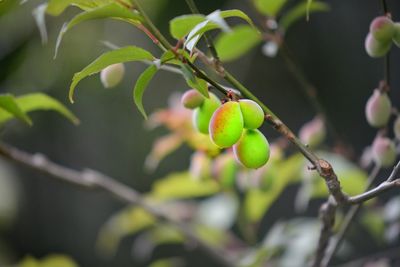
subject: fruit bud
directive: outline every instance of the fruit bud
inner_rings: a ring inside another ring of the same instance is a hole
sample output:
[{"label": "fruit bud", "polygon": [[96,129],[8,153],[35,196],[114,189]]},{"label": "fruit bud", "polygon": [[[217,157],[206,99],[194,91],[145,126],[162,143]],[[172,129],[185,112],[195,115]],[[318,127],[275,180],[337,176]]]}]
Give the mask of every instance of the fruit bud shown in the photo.
[{"label": "fruit bud", "polygon": [[382,167],[389,167],[393,165],[396,158],[396,150],[394,142],[392,142],[389,138],[380,136],[378,135],[375,139],[372,145],[372,155],[374,160],[376,164],[380,165]]},{"label": "fruit bud", "polygon": [[302,142],[309,145],[311,147],[315,147],[322,143],[324,141],[326,134],[326,129],[324,123],[324,121],[318,116],[312,120],[303,125],[299,133],[299,137]]},{"label": "fruit bud", "polygon": [[380,41],[376,40],[372,34],[368,32],[368,34],[365,41],[365,47],[367,54],[371,57],[376,58],[385,56],[387,54],[391,47],[391,41]]},{"label": "fruit bud", "polygon": [[125,70],[124,64],[120,63],[116,63],[118,64],[113,64],[108,66],[101,71],[100,75],[101,81],[104,87],[106,88],[110,88],[115,86],[119,84],[124,76]]},{"label": "fruit bud", "polygon": [[381,92],[377,89],[375,89],[371,97],[368,99],[365,110],[367,120],[369,124],[373,127],[378,127],[376,128],[382,127],[386,125],[390,117],[391,113],[391,103],[389,98],[387,94],[383,92]]},{"label": "fruit bud", "polygon": [[378,17],[377,17],[371,22],[370,27],[370,32],[375,39],[382,42],[386,42],[390,41],[393,37],[395,32],[394,24],[392,20],[389,18],[385,16],[380,16]]},{"label": "fruit bud", "polygon": [[196,90],[192,89],[187,91],[182,95],[181,102],[183,106],[189,109],[194,109],[202,105],[205,98]]}]

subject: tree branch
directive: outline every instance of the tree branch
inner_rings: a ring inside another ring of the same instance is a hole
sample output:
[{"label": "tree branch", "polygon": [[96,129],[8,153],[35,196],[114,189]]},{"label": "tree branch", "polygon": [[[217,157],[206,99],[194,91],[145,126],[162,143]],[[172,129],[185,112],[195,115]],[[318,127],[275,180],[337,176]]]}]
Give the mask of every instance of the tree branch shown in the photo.
[{"label": "tree branch", "polygon": [[140,193],[129,187],[105,175],[93,170],[78,171],[64,167],[49,160],[44,156],[40,154],[30,154],[9,145],[4,144],[0,144],[0,155],[9,160],[23,165],[67,183],[84,188],[101,190],[129,204],[133,204],[139,206],[154,216],[159,220],[167,223],[176,228],[210,257],[217,261],[221,266],[228,267],[233,267],[237,264],[227,257],[225,253],[219,249],[211,246],[206,243],[198,237],[189,224],[179,221],[173,216],[167,213],[155,205],[150,204],[144,199]]},{"label": "tree branch", "polygon": [[[361,208],[363,204],[357,204],[359,205],[352,206],[346,214],[344,219],[336,236],[332,241],[332,244],[328,248],[322,262],[322,266],[327,266],[339,248],[343,240],[345,235],[353,220]],[[368,178],[367,183],[365,190],[369,189],[375,180],[381,168],[379,165],[375,165],[370,174]]]},{"label": "tree branch", "polygon": [[[343,203],[335,203],[331,197],[322,205],[320,210],[322,225],[319,241],[315,258],[312,266],[317,267],[327,267],[347,229],[357,212],[363,202],[375,197],[384,192],[395,187],[400,187],[400,179],[395,178],[400,169],[400,160],[395,166],[389,177],[383,182],[376,187],[361,194],[347,198]],[[344,221],[343,228],[339,232],[337,241],[333,245],[329,251],[328,248],[329,242],[332,236],[332,229],[335,216],[335,208],[340,205],[358,205],[351,208]],[[370,176],[368,184],[371,184],[375,178],[379,170],[376,166]]]}]

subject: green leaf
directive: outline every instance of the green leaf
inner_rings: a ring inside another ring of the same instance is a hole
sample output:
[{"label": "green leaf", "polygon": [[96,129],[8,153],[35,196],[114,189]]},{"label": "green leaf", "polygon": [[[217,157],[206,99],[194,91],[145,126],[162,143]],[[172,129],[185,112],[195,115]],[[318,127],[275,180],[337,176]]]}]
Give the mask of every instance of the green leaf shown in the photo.
[{"label": "green leaf", "polygon": [[70,86],[69,98],[72,103],[74,102],[73,97],[74,92],[75,88],[80,81],[84,78],[99,72],[106,67],[113,64],[131,61],[154,60],[154,57],[147,51],[139,47],[133,46],[128,46],[122,48],[107,52],[103,54],[90,64],[81,71],[74,74],[72,82]]},{"label": "green leaf", "polygon": [[281,27],[287,31],[293,23],[302,18],[303,17],[307,16],[307,12],[311,13],[329,11],[329,5],[326,4],[321,2],[313,2],[311,3],[300,3],[290,10],[281,18],[279,23]]},{"label": "green leaf", "polygon": [[248,15],[243,12],[243,11],[237,9],[233,9],[231,10],[225,10],[220,12],[221,17],[225,19],[235,17],[240,18],[244,20],[250,25],[254,28],[256,29],[256,27],[253,22]]},{"label": "green leaf", "polygon": [[61,254],[50,254],[42,259],[38,260],[30,256],[27,256],[16,266],[21,267],[78,267],[78,265],[73,259],[68,256]]},{"label": "green leaf", "polygon": [[133,92],[134,101],[137,107],[146,120],[147,119],[147,115],[144,109],[142,101],[143,95],[149,83],[155,74],[158,70],[157,66],[153,65],[152,65],[146,69],[140,76],[136,82]]},{"label": "green leaf", "polygon": [[[54,16],[57,16],[64,12],[67,7],[73,5],[71,6],[76,6],[83,10],[88,10],[102,6],[112,3],[116,3],[118,1],[114,0],[49,0],[48,2],[48,6],[46,10],[47,13]],[[119,0],[123,3],[127,5],[131,5],[130,0]]]},{"label": "green leaf", "polygon": [[288,0],[253,0],[255,6],[258,11],[263,14],[267,16],[274,17],[278,14],[284,5],[287,1]]},{"label": "green leaf", "polygon": [[123,238],[129,235],[132,235],[155,224],[156,220],[153,215],[150,214],[141,208],[135,206],[131,206],[126,208],[112,216],[104,225],[100,230],[96,246],[102,252],[111,254],[115,252],[122,238]]},{"label": "green leaf", "polygon": [[180,39],[184,37],[198,24],[204,21],[206,16],[197,14],[192,14],[194,15],[183,15],[175,18],[171,20],[169,24],[170,30],[171,35],[176,39]]},{"label": "green leaf", "polygon": [[32,125],[32,121],[31,120],[22,109],[14,96],[10,94],[6,94],[4,95],[0,95],[0,119],[0,123],[3,123],[7,120],[1,120],[2,116],[8,118],[12,119],[10,118],[15,117],[28,124],[28,125]]},{"label": "green leaf", "polygon": [[[14,99],[23,113],[26,113],[39,110],[52,110],[57,112],[64,116],[68,119],[75,124],[78,124],[79,122],[78,118],[64,106],[61,102],[47,95],[40,93],[34,93],[30,94],[27,94]],[[13,118],[13,115],[8,112],[0,110],[0,124],[4,123],[9,120]]]},{"label": "green leaf", "polygon": [[195,89],[199,92],[204,96],[208,98],[209,97],[208,90],[208,85],[206,81],[195,76],[192,71],[188,65],[182,64],[181,67],[182,74],[184,77],[186,81],[189,86],[190,87]]},{"label": "green leaf", "polygon": [[259,189],[250,190],[246,195],[243,206],[246,219],[253,223],[259,221],[272,204],[280,195],[287,185],[298,180],[299,178],[299,174],[303,167],[304,159],[301,154],[295,154],[286,160],[279,162],[273,165],[269,165],[266,174],[272,176],[272,179],[267,178],[272,181],[265,190]]},{"label": "green leaf", "polygon": [[184,262],[182,259],[178,258],[166,258],[164,259],[159,259],[152,262],[148,267],[178,267],[185,266]]},{"label": "green leaf", "polygon": [[241,25],[234,28],[232,32],[222,33],[217,40],[215,45],[219,56],[222,61],[231,61],[236,59],[240,57],[261,42],[262,38],[258,31],[253,28],[246,25]]},{"label": "green leaf", "polygon": [[191,176],[189,172],[180,172],[171,174],[155,183],[151,192],[151,196],[156,199],[163,200],[176,199],[187,198],[191,198],[212,195],[219,191],[219,187],[217,182],[211,179],[201,180],[194,180]]},{"label": "green leaf", "polygon": [[64,34],[73,27],[80,23],[90,20],[102,19],[107,18],[112,18],[122,20],[132,24],[136,25],[142,21],[142,16],[135,11],[130,10],[120,5],[115,3],[110,4],[106,5],[93,9],[83,12],[74,17],[69,23],[63,25],[63,26],[59,33],[56,44],[55,53],[55,57],[57,56],[58,50],[63,38]]},{"label": "green leaf", "polygon": [[[225,31],[225,32],[229,32],[230,30],[226,24],[223,19],[234,17],[238,17],[243,19],[247,21],[252,27],[256,28],[250,18],[246,14],[239,10],[228,10],[224,11],[216,11],[210,14],[212,18],[205,17],[204,21],[201,22],[194,26],[188,34],[187,38],[184,45],[190,51],[192,51],[203,34],[211,30],[217,29],[221,29]],[[217,20],[219,16],[222,21]]]},{"label": "green leaf", "polygon": [[385,229],[385,222],[384,222],[382,214],[380,210],[374,211],[376,210],[368,210],[363,213],[363,214],[361,218],[361,223],[375,239],[378,243],[382,243]]}]

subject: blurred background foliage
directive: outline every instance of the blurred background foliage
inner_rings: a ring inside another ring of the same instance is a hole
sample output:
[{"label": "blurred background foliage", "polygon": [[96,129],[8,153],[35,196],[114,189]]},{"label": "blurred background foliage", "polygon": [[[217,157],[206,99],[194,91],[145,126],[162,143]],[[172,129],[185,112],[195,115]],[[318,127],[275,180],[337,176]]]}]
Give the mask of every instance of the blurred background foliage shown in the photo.
[{"label": "blurred background foliage", "polygon": [[[159,54],[153,43],[142,33],[125,23],[111,20],[89,21],[73,29],[65,36],[56,60],[53,60],[56,39],[62,24],[78,12],[76,8],[70,8],[59,17],[47,16],[48,43],[43,45],[31,11],[43,1],[30,0],[22,5],[13,0],[0,1],[0,92],[20,95],[33,92],[44,92],[66,104],[81,119],[78,127],[52,113],[36,112],[31,115],[35,123],[31,128],[18,121],[13,121],[2,129],[2,139],[28,151],[44,153],[57,162],[78,169],[87,167],[101,171],[142,192],[149,192],[153,187],[157,200],[172,210],[193,211],[192,206],[199,204],[194,214],[187,215],[196,218],[201,236],[211,242],[222,244],[228,240],[218,229],[230,229],[251,244],[267,248],[248,252],[248,262],[281,254],[281,266],[295,266],[312,253],[318,236],[318,209],[322,199],[309,200],[310,196],[320,197],[325,195],[320,185],[313,185],[311,194],[309,184],[323,181],[312,177],[304,178],[305,164],[302,158],[295,154],[275,165],[272,187],[254,188],[246,194],[215,194],[219,189],[210,181],[203,182],[198,198],[183,202],[166,202],[169,193],[178,199],[193,196],[197,192],[188,192],[178,197],[169,191],[181,187],[184,179],[188,184],[188,171],[192,151],[186,144],[161,162],[155,171],[149,172],[143,166],[155,140],[168,132],[165,128],[147,129],[142,117],[133,104],[131,93],[134,82],[145,67],[142,63],[128,63],[125,78],[117,89],[104,90],[97,75],[82,81],[73,106],[66,101],[72,75],[108,49],[100,41],[110,41],[119,46],[134,44]],[[69,255],[81,266],[148,266],[152,261],[155,266],[165,266],[153,261],[171,256],[173,266],[213,266],[213,262],[197,251],[183,248],[191,248],[174,229],[151,227],[155,220],[138,208],[125,206],[103,193],[85,191],[56,182],[32,171],[0,161],[0,265],[15,263],[22,260],[22,266],[37,266],[37,258],[44,262],[49,261],[45,256],[59,253]],[[349,0],[345,1],[325,1],[331,7],[329,12],[313,14],[308,22],[302,20],[291,28],[285,38],[289,48],[310,81],[316,86],[318,95],[341,139],[330,136],[322,150],[331,149],[339,140],[351,151],[350,160],[356,163],[363,149],[371,143],[376,132],[368,126],[364,116],[365,103],[382,76],[383,62],[368,57],[364,50],[364,40],[370,20],[380,12],[380,1]],[[258,44],[250,53],[225,65],[295,131],[316,114],[278,53],[274,58],[264,56]],[[382,206],[392,195],[386,194],[360,214],[360,220],[353,225],[338,262],[368,255],[388,247],[399,246],[399,231],[400,205],[397,197]],[[180,76],[161,71],[151,83],[144,100],[146,110],[153,112],[168,106],[168,100],[173,92],[183,92],[188,87]],[[161,31],[167,33],[169,20],[179,15],[190,13],[183,0],[145,0],[145,6]],[[360,193],[366,173],[337,155],[323,153],[324,157],[329,158],[342,178],[345,192]],[[230,0],[195,1],[205,15],[217,9],[240,9],[257,18],[250,1]],[[400,76],[394,74],[399,69],[400,49],[392,49],[391,58],[392,66],[391,95],[394,106],[400,105]],[[400,19],[400,4],[394,0],[387,0],[395,21]],[[270,141],[279,137],[267,124],[261,128]],[[242,179],[252,189],[252,175],[244,173]],[[158,180],[172,173],[179,173],[162,180]],[[286,5],[293,6],[298,2],[293,0]],[[381,175],[382,179],[388,174],[384,170]],[[239,211],[239,201],[245,208]],[[296,150],[289,148],[288,155]]]}]

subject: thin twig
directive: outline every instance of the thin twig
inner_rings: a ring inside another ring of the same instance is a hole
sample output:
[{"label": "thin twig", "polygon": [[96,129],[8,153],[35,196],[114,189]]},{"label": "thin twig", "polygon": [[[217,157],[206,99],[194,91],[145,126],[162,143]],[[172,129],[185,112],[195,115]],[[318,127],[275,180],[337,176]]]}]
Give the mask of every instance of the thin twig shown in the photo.
[{"label": "thin twig", "polygon": [[[326,254],[322,262],[322,266],[327,266],[339,248],[350,225],[362,206],[362,204],[355,205],[357,206],[352,206],[346,214],[344,219],[337,234],[336,235],[335,239],[332,240],[332,244],[327,248]],[[372,170],[367,180],[367,184],[365,190],[369,189],[375,180],[381,168],[379,165],[375,165]]]},{"label": "thin twig", "polygon": [[199,238],[190,225],[179,220],[175,217],[161,209],[155,205],[149,204],[141,194],[133,189],[99,172],[91,170],[78,171],[64,167],[49,160],[44,156],[40,154],[30,154],[9,145],[4,144],[0,144],[0,155],[7,159],[31,168],[37,171],[44,173],[61,181],[69,183],[87,189],[96,189],[104,191],[126,203],[137,205],[145,210],[160,220],[165,222],[176,228],[209,256],[218,262],[221,266],[230,267],[237,266],[222,250],[221,252],[218,248],[212,247]]}]

